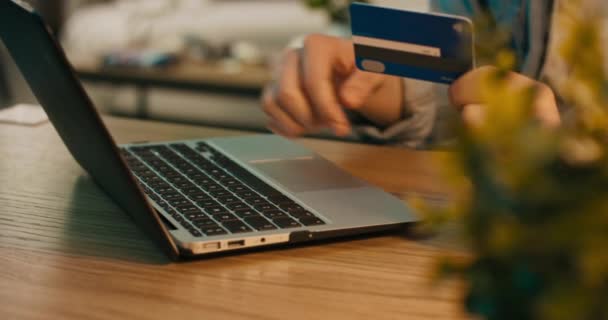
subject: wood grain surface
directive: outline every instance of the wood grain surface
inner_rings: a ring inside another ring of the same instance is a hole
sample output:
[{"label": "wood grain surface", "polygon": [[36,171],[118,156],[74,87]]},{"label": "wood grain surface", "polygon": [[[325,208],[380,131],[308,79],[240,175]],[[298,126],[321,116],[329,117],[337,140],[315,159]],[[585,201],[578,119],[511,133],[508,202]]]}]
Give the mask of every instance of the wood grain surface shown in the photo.
[{"label": "wood grain surface", "polygon": [[[395,234],[264,251],[173,264],[136,227],[129,219],[91,180],[70,156],[49,123],[35,127],[0,125],[0,319],[461,319],[465,317],[460,306],[460,284],[453,282],[432,283],[430,279],[438,256],[459,251],[453,248],[454,238],[448,233],[422,239],[405,234]],[[353,174],[396,194],[405,195],[415,193],[439,199],[446,190],[438,174],[433,153],[308,139],[301,142]],[[169,140],[243,134],[235,131],[112,118],[104,118],[117,142]]]}]

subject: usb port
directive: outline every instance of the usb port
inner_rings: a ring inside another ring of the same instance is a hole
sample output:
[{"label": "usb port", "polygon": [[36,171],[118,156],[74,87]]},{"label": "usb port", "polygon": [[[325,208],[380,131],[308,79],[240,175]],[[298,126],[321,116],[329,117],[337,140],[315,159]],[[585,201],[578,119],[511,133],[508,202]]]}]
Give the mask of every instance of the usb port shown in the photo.
[{"label": "usb port", "polygon": [[229,241],[227,244],[228,248],[232,248],[244,246],[245,244],[245,240],[237,240],[233,241]]},{"label": "usb port", "polygon": [[203,249],[208,250],[213,249],[218,250],[216,249],[220,249],[220,243],[218,242],[213,242],[211,243],[206,243],[203,245]]}]

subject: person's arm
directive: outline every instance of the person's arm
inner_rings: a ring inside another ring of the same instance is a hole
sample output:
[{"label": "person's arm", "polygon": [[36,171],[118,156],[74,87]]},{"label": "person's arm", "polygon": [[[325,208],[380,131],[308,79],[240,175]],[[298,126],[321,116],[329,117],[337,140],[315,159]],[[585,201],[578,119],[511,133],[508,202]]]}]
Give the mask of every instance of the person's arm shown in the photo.
[{"label": "person's arm", "polygon": [[[444,85],[403,78],[402,83],[404,90],[402,91],[403,97],[400,117],[396,119],[388,126],[380,127],[366,123],[364,119],[354,117],[355,121],[353,125],[355,134],[364,139],[371,140],[378,143],[386,143],[418,148],[436,144],[451,138],[449,133],[444,130],[443,125],[453,114],[450,109],[447,93],[448,86]],[[452,13],[467,14],[467,8],[459,1],[429,0],[429,9],[433,12],[443,12],[447,10]]]},{"label": "person's arm", "polygon": [[265,88],[262,100],[263,110],[269,117],[268,128],[277,133],[290,137],[314,132],[322,128],[329,128],[339,135],[346,135],[354,129],[355,135],[383,143],[400,143],[405,141],[407,145],[420,145],[428,135],[433,126],[435,112],[432,95],[432,87],[421,82],[385,75],[361,71],[356,68],[352,41],[320,35],[312,35],[307,37],[302,48],[286,50],[275,72],[275,81]]},{"label": "person's arm", "polygon": [[321,35],[310,35],[305,39],[303,48],[287,50],[275,73],[275,81],[265,88],[262,98],[263,109],[270,119],[268,127],[277,133],[287,136],[297,136],[307,133],[311,133],[323,128],[330,128],[338,135],[344,136],[352,130],[351,124],[345,113],[345,109],[358,113],[379,127],[387,126],[400,118],[403,97],[401,93],[403,89],[400,78],[361,71],[356,68],[352,41]]},{"label": "person's arm", "polygon": [[398,145],[416,148],[425,146],[429,139],[434,127],[439,107],[437,96],[437,87],[435,84],[411,79],[401,79],[400,82],[403,87],[399,116],[388,125],[381,127],[358,115],[352,116],[353,124],[353,133],[360,139],[377,143]]}]

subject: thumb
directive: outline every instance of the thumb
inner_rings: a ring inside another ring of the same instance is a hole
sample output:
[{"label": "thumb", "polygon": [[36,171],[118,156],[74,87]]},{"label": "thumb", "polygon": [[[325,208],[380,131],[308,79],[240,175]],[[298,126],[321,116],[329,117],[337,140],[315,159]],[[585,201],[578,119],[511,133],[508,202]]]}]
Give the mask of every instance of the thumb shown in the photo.
[{"label": "thumb", "polygon": [[362,107],[368,99],[381,85],[386,77],[386,75],[368,72],[355,69],[346,79],[339,88],[338,95],[341,101],[340,102],[346,107],[352,109],[358,109]]},{"label": "thumb", "polygon": [[461,114],[464,122],[468,127],[477,128],[481,126],[484,122],[485,118],[485,109],[484,105],[480,104],[468,104],[463,107]]}]

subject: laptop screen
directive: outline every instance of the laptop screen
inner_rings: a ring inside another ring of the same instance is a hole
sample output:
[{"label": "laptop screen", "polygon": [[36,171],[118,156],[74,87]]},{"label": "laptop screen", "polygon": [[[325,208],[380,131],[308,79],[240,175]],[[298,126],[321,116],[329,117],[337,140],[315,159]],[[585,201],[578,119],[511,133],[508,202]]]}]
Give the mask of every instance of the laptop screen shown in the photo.
[{"label": "laptop screen", "polygon": [[135,220],[138,225],[151,237],[173,258],[177,257],[178,249],[156,212],[151,208],[122,159],[114,142],[88,97],[78,81],[62,49],[50,33],[39,15],[26,6],[10,1],[2,0],[0,4],[0,37],[38,101],[44,109],[63,141],[75,159],[93,178],[102,189]]}]

